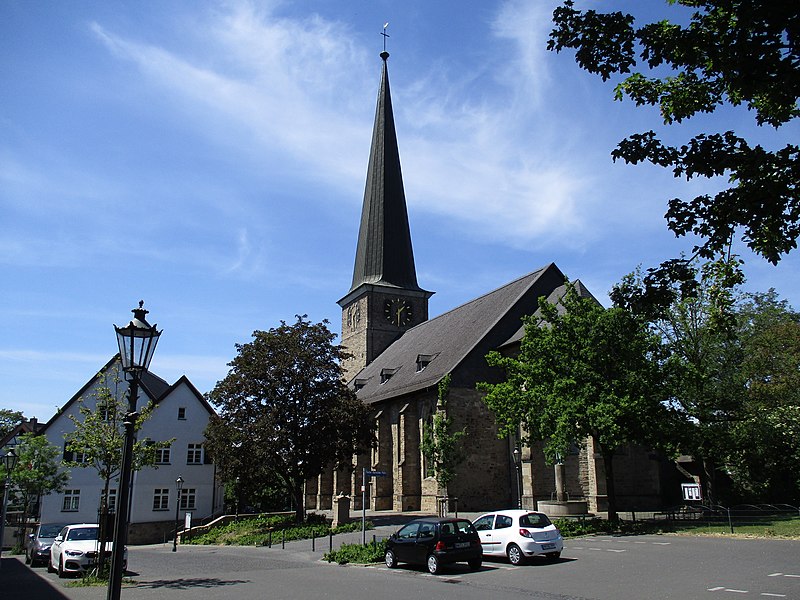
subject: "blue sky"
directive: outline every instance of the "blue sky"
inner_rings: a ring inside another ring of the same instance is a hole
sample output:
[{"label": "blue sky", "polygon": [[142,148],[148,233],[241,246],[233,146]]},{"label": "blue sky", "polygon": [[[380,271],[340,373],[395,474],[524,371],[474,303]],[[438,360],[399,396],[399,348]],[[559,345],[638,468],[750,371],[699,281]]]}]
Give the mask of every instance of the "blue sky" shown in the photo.
[{"label": "blue sky", "polygon": [[[387,21],[390,78],[419,284],[432,291],[431,315],[439,314],[553,261],[571,278],[580,278],[604,302],[613,283],[640,264],[647,267],[691,249],[691,240],[673,238],[663,218],[668,198],[715,192],[722,182],[702,180],[685,183],[656,167],[613,164],[609,151],[626,135],[660,126],[657,110],[613,101],[613,86],[578,70],[571,54],[545,51],[555,0],[438,2],[419,0],[160,2],[2,0],[0,4],[0,329],[0,405],[46,421],[117,351],[112,324],[124,325],[140,298],[163,333],[151,369],[171,383],[185,373],[203,393],[225,375],[237,343],[249,342],[251,333],[304,313],[340,332],[341,313],[336,301],[349,290],[381,64],[382,26]],[[758,129],[746,109],[729,109],[668,128],[666,138],[681,142],[697,131],[734,129],[775,148],[798,138],[800,128]],[[743,251],[750,290],[774,288],[795,307],[800,307],[797,255],[775,267]],[[642,17],[678,14],[664,2],[585,2],[579,5],[650,12]]]}]

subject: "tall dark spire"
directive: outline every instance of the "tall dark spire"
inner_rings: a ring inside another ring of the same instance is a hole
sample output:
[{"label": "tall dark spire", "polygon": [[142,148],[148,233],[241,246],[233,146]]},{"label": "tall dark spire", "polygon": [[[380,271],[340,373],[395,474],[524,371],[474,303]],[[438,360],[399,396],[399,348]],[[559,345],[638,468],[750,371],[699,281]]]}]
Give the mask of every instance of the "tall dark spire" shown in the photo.
[{"label": "tall dark spire", "polygon": [[390,94],[387,63],[389,55],[385,50],[380,56],[383,60],[381,82],[378,97],[370,154],[351,292],[363,284],[374,284],[413,290],[421,290],[417,282],[398,147]]}]

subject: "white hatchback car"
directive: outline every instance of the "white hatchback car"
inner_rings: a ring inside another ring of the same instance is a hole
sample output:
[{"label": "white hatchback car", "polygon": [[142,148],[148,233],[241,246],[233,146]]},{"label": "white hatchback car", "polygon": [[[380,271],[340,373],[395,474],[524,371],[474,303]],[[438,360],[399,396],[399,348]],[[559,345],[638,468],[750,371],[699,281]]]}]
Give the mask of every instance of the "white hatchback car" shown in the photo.
[{"label": "white hatchback car", "polygon": [[[48,568],[50,572],[57,571],[59,576],[63,578],[69,573],[81,573],[96,566],[100,547],[99,536],[99,524],[72,524],[64,527],[55,538],[51,547]],[[110,541],[105,546],[110,561],[113,545]],[[123,571],[127,566],[127,548],[125,548],[123,558]]]},{"label": "white hatchback car", "polygon": [[485,514],[476,519],[473,524],[480,537],[484,556],[506,556],[513,565],[520,565],[527,557],[542,556],[554,560],[559,558],[563,549],[563,539],[558,529],[544,513],[521,510],[503,510]]}]

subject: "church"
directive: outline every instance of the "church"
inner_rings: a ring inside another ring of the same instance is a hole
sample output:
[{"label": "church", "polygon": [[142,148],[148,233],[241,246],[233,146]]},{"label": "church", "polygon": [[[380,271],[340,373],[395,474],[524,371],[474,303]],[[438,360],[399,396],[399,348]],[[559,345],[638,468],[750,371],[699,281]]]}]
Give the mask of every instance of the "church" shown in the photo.
[{"label": "church", "polygon": [[[388,76],[388,52],[382,52],[382,68],[351,289],[337,302],[342,308],[342,345],[351,357],[343,362],[344,376],[361,400],[371,408],[377,444],[369,455],[355,457],[352,465],[329,471],[306,484],[306,509],[330,509],[337,496],[351,496],[354,509],[361,510],[363,471],[380,472],[366,485],[368,506],[371,510],[436,512],[444,497],[455,510],[478,511],[519,506],[530,509],[555,497],[556,476],[568,498],[583,500],[591,513],[606,510],[605,481],[602,459],[594,452],[591,438],[564,459],[560,474],[545,462],[540,445],[519,448],[516,440],[498,438],[495,420],[475,386],[479,381],[497,382],[503,374],[487,365],[485,357],[490,350],[515,352],[523,335],[522,316],[536,313],[540,296],[556,303],[565,292],[566,275],[552,262],[441,315],[429,319],[428,302],[433,293],[422,288],[417,280]],[[615,458],[615,481],[619,510],[652,510],[663,505],[663,474],[668,465],[643,448],[630,448]],[[423,450],[423,440],[437,413],[447,415],[453,431],[464,431],[460,449],[463,457],[446,489],[441,487]],[[447,378],[450,387],[445,402],[439,395],[439,384]],[[579,293],[591,298],[589,291],[577,280]]]}]

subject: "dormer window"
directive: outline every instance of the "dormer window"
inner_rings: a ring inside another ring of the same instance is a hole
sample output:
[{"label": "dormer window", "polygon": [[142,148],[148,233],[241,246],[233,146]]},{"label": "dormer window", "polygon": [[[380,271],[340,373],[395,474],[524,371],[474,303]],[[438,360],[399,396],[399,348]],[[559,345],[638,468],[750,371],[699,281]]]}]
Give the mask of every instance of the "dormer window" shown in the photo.
[{"label": "dormer window", "polygon": [[397,368],[383,368],[381,371],[381,385],[387,382],[398,370]]},{"label": "dormer window", "polygon": [[430,363],[434,359],[435,355],[425,354],[418,354],[416,362],[416,372],[420,372],[424,370]]},{"label": "dormer window", "polygon": [[355,391],[357,391],[361,389],[366,386],[367,380],[368,379],[355,379],[354,382],[354,387]]}]

